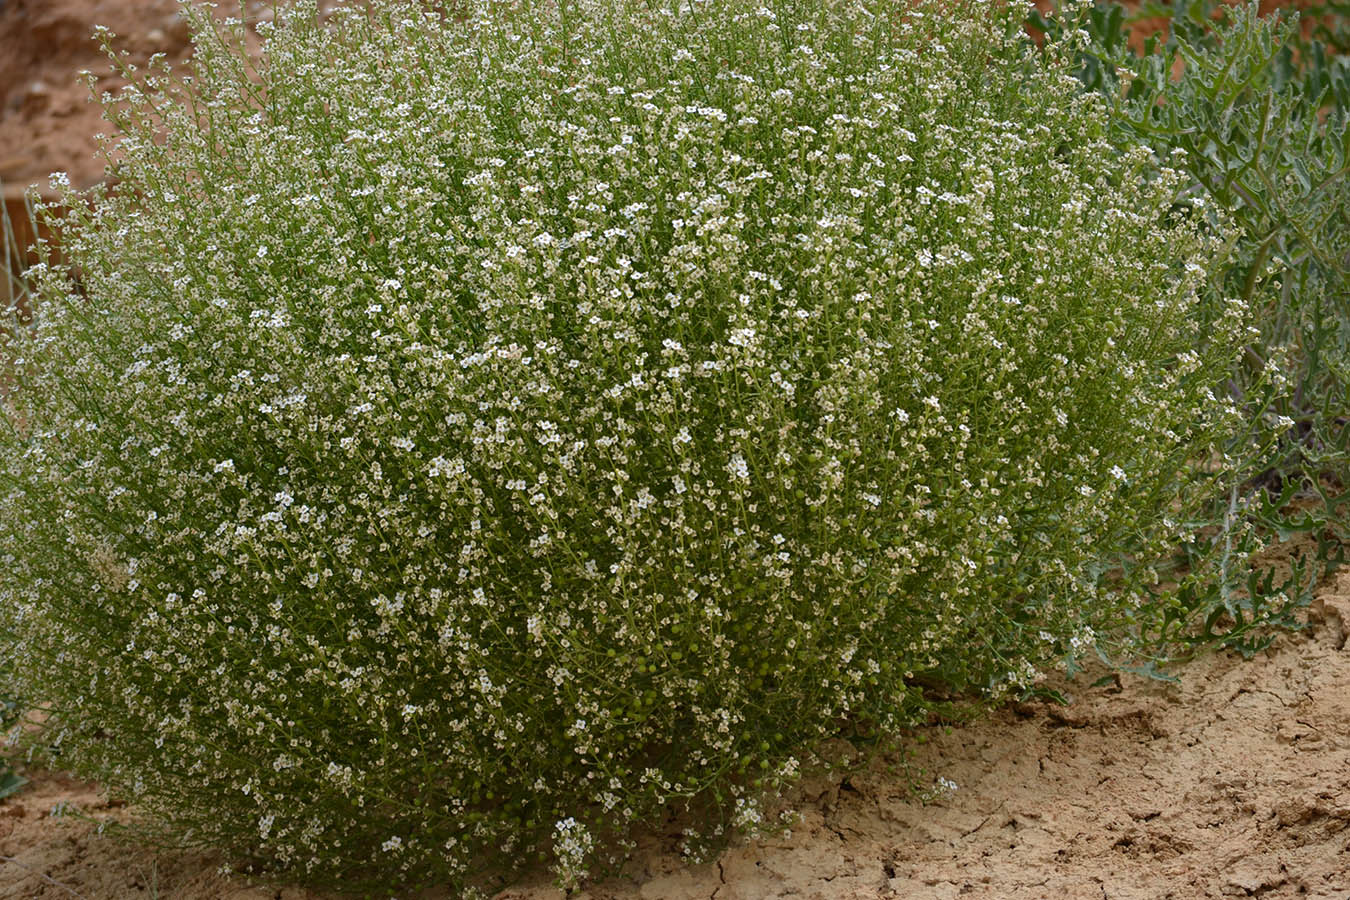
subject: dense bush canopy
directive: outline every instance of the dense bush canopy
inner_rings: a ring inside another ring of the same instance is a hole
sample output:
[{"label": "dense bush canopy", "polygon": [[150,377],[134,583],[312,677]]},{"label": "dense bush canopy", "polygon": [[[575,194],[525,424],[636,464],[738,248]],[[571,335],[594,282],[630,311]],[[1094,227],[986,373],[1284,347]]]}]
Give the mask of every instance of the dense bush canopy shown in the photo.
[{"label": "dense bush canopy", "polygon": [[65,761],[133,798],[173,835],[353,886],[471,880],[478,862],[548,853],[564,882],[579,876],[612,838],[687,801],[726,810],[737,829],[758,825],[760,792],[795,774],[803,747],[823,737],[891,731],[926,719],[934,685],[996,697],[1031,686],[1044,666],[1082,651],[1133,614],[1132,585],[1105,577],[1101,560],[1126,545],[1145,554],[1185,530],[1167,517],[1226,414],[1207,386],[1230,366],[1245,321],[1240,303],[1205,322],[1196,300],[1219,248],[1169,170],[1111,148],[1101,99],[1080,92],[1068,64],[1044,63],[998,13],[900,1],[475,3],[453,16],[385,0],[321,23],[311,3],[281,16],[254,71],[233,38],[200,17],[196,72],[186,85],[154,75],[118,107],[120,188],[66,222],[66,269],[40,268],[36,320],[4,338],[13,376],[0,452],[0,604],[27,696],[51,698],[50,731]]}]

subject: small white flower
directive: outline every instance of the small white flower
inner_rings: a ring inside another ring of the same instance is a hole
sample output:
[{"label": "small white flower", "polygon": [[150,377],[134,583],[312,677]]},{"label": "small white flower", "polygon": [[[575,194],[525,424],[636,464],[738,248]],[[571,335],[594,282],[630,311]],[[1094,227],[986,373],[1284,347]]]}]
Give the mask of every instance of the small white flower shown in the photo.
[{"label": "small white flower", "polygon": [[560,886],[567,890],[573,888],[587,876],[586,863],[595,848],[594,839],[584,825],[578,822],[573,818],[569,817],[554,823],[554,854],[555,858],[554,871]]},{"label": "small white flower", "polygon": [[753,345],[756,337],[756,330],[752,328],[741,328],[732,330],[728,338],[728,342],[734,346],[743,347],[749,347]]},{"label": "small white flower", "polygon": [[727,471],[731,475],[733,479],[743,482],[748,482],[749,478],[749,470],[747,462],[740,453],[733,454],[726,467]]}]

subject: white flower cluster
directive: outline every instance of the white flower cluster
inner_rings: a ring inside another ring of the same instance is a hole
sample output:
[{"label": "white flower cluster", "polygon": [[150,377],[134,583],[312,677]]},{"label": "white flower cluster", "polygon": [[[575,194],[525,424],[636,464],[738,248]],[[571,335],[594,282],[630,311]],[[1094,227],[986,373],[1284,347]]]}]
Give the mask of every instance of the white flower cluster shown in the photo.
[{"label": "white flower cluster", "polygon": [[758,825],[758,794],[795,772],[792,753],[842,727],[891,730],[926,718],[925,683],[998,693],[1034,681],[1056,646],[1083,652],[1135,596],[1094,565],[1121,540],[1171,539],[1158,519],[1224,411],[1205,387],[1204,372],[1225,371],[1245,314],[1237,305],[1199,341],[1193,306],[1215,248],[1172,203],[1177,181],[1139,178],[1144,162],[1104,144],[1104,114],[1062,68],[1045,67],[985,9],[952,17],[941,2],[787,2],[770,11],[749,0],[466,2],[453,17],[399,0],[321,22],[311,2],[277,17],[256,72],[242,65],[231,34],[203,31],[190,84],[157,76],[116,104],[122,189],[73,207],[64,253],[76,268],[42,270],[34,325],[0,338],[13,380],[0,456],[0,633],[13,635],[22,692],[52,699],[50,734],[68,762],[139,801],[172,831],[350,887],[357,867],[380,889],[466,878],[488,856],[507,866],[552,851],[562,880],[577,880],[611,839],[677,805],[723,798],[742,828]]},{"label": "white flower cluster", "polygon": [[553,852],[555,860],[554,871],[559,885],[565,889],[575,888],[587,875],[587,865],[593,854],[595,843],[586,827],[572,818],[568,817],[555,823]]}]

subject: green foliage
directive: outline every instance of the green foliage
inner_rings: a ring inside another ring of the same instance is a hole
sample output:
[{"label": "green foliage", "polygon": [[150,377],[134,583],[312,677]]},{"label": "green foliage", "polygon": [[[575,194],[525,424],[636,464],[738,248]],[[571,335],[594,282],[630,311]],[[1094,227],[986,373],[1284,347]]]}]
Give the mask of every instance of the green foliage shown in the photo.
[{"label": "green foliage", "polygon": [[[1098,3],[1080,13],[1079,80],[1109,103],[1119,143],[1150,148],[1161,165],[1181,167],[1191,180],[1185,192],[1204,197],[1241,227],[1241,237],[1212,297],[1239,296],[1253,305],[1258,328],[1227,388],[1247,412],[1249,427],[1226,448],[1226,467],[1251,476],[1245,486],[1217,491],[1214,511],[1195,526],[1212,537],[1186,545],[1180,563],[1182,587],[1156,607],[1167,612],[1151,633],[1160,653],[1217,643],[1250,653],[1268,643],[1275,630],[1295,625],[1294,613],[1328,569],[1340,563],[1350,531],[1350,228],[1350,58],[1347,54],[1350,23],[1344,3],[1319,4],[1305,10],[1316,26],[1303,29],[1297,20],[1262,19],[1253,5],[1234,9],[1210,0],[1179,0],[1171,5],[1146,4],[1131,14],[1119,3]],[[1317,552],[1282,581],[1254,580],[1243,560],[1266,539],[1284,540],[1299,532],[1311,535]],[[1154,36],[1137,55],[1125,39],[1132,19],[1165,14],[1171,26],[1166,37]],[[1052,35],[1062,33],[1061,18],[1033,16],[1033,24]]]},{"label": "green foliage", "polygon": [[[23,267],[20,262],[24,248],[18,246],[13,226],[9,219],[8,209],[0,204],[0,283],[3,287],[0,298],[8,320],[18,316],[26,299],[28,286],[21,274]],[[0,741],[4,741],[5,733],[15,722],[20,714],[18,701],[10,692],[10,667],[6,657],[0,654]],[[25,779],[15,773],[7,760],[0,758],[0,800],[12,795],[27,783]],[[5,383],[0,380],[0,395],[7,389]]]},{"label": "green foliage", "polygon": [[[27,779],[17,774],[6,759],[0,758],[0,801],[18,792],[27,783]],[[20,711],[18,702],[12,697],[0,694],[0,730],[9,729],[19,719]],[[0,678],[6,677],[6,668],[0,668]]]},{"label": "green foliage", "polygon": [[[17,773],[8,759],[0,757],[0,801],[18,792],[27,783],[27,779]],[[8,736],[6,732],[20,719],[21,711],[17,699],[7,693],[0,693],[0,740],[7,740]],[[9,666],[0,666],[0,677],[7,685],[9,678]]]},{"label": "green foliage", "polygon": [[1177,202],[1182,177],[1138,150],[1116,153],[1103,101],[1079,90],[1066,62],[1044,60],[987,4],[848,2],[482,3],[452,19],[392,0],[320,25],[312,3],[281,15],[257,67],[245,63],[242,30],[217,32],[202,14],[191,83],[152,71],[110,111],[119,128],[120,190],[68,198],[62,246],[68,266],[39,265],[33,326],[12,330],[2,349],[16,380],[0,445],[0,634],[13,644],[24,695],[51,699],[45,733],[69,764],[141,803],[171,839],[220,847],[269,870],[374,889],[479,880],[484,863],[508,868],[548,855],[565,885],[622,854],[631,828],[691,806],[710,824],[689,845],[766,825],[762,796],[797,773],[803,746],[832,735],[864,738],[924,721],[950,691],[998,700],[1146,616],[1147,572],[1101,564],[1122,545],[1155,560],[1183,536],[1214,479],[1197,471],[1239,412],[1214,395],[1248,333],[1243,302],[1211,302],[1206,285],[1229,240],[1201,197]]}]

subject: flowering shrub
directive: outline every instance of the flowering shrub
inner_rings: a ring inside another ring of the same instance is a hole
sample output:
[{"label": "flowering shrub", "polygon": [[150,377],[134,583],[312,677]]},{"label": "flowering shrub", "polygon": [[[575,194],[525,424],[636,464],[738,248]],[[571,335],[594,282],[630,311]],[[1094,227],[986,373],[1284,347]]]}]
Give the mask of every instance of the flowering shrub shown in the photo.
[{"label": "flowering shrub", "polygon": [[[1256,1],[1234,7],[1219,0],[1178,0],[1167,12],[1166,38],[1149,38],[1140,54],[1128,41],[1126,6],[1114,0],[1087,6],[1071,1],[1049,18],[1033,11],[1031,23],[1050,34],[1081,33],[1077,73],[1085,89],[1100,91],[1109,108],[1117,140],[1127,146],[1146,145],[1156,158],[1174,161],[1187,177],[1187,189],[1228,213],[1237,229],[1233,252],[1211,276],[1220,290],[1250,303],[1255,331],[1223,390],[1244,408],[1248,420],[1225,445],[1227,490],[1219,490],[1213,508],[1192,518],[1209,523],[1204,539],[1185,545],[1180,589],[1170,589],[1172,601],[1154,606],[1153,643],[1164,662],[1216,644],[1250,655],[1269,645],[1280,628],[1297,627],[1297,610],[1307,605],[1325,574],[1345,560],[1344,548],[1350,541],[1350,261],[1345,237],[1350,231],[1350,8],[1305,3],[1303,26],[1287,19],[1288,8],[1262,18]],[[1244,561],[1263,539],[1287,540],[1302,532],[1317,545],[1278,579],[1258,579]],[[1232,484],[1236,470],[1246,470],[1242,484]]]},{"label": "flowering shrub", "polygon": [[0,609],[14,630],[23,696],[51,698],[48,734],[67,762],[139,802],[173,836],[351,887],[474,882],[480,864],[551,854],[565,883],[622,847],[628,830],[682,804],[702,804],[756,828],[761,793],[795,774],[800,748],[821,737],[890,731],[926,719],[934,686],[1001,697],[1132,617],[1134,589],[1096,563],[1111,548],[1161,548],[1183,531],[1188,469],[1230,415],[1206,386],[1229,369],[1245,327],[1240,303],[1201,325],[1196,294],[1220,248],[1176,197],[1174,173],[1146,179],[1147,155],[1112,152],[1100,99],[1079,92],[1069,64],[1041,63],[999,13],[886,0],[690,3],[478,3],[454,18],[391,0],[320,23],[311,3],[280,17],[256,71],[243,62],[241,29],[216,33],[202,16],[191,83],[152,73],[115,108],[121,189],[72,205],[62,244],[72,268],[39,267],[35,323],[5,338],[14,384],[0,462]]}]

